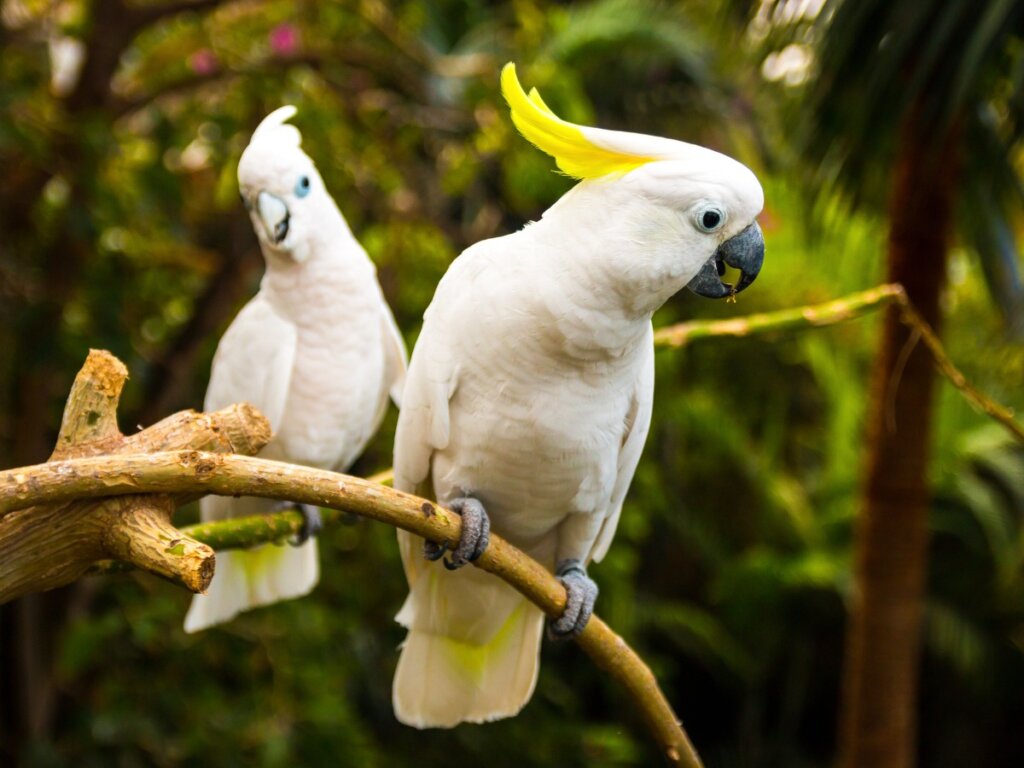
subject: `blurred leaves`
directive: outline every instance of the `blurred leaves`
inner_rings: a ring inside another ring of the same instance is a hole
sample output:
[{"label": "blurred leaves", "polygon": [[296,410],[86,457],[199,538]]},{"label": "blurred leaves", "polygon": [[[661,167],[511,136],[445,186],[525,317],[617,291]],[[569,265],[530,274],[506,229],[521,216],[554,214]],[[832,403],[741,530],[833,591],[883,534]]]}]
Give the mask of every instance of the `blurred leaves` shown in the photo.
[{"label": "blurred leaves", "polygon": [[[513,58],[554,108],[571,119],[706,143],[755,164],[765,185],[768,258],[758,284],[733,307],[679,295],[656,316],[656,325],[820,302],[879,282],[885,228],[879,205],[850,206],[870,198],[889,166],[871,142],[908,93],[899,75],[907,56],[933,57],[948,94],[977,79],[979,50],[1005,64],[993,84],[986,141],[1014,142],[1020,115],[1021,50],[999,35],[960,41],[957,20],[972,9],[958,1],[936,22],[934,2],[905,17],[881,2],[844,3],[849,41],[809,66],[838,68],[828,81],[852,116],[819,115],[821,129],[843,128],[848,139],[804,158],[799,125],[811,108],[798,66],[771,80],[763,67],[768,52],[820,50],[833,3],[816,19],[811,2],[575,2],[457,0],[331,3],[236,0],[158,18],[127,38],[110,78],[89,85],[103,99],[60,97],[51,92],[49,41],[56,32],[92,43],[124,31],[105,16],[122,7],[114,0],[52,3],[5,0],[0,28],[0,224],[0,459],[6,467],[40,460],[57,427],[64,393],[88,346],[110,348],[130,365],[126,428],[200,402],[216,338],[258,284],[261,258],[238,200],[234,168],[255,124],[274,107],[293,102],[305,148],[378,269],[384,290],[410,343],[446,265],[467,245],[534,221],[571,184],[510,127],[496,84],[499,66]],[[611,552],[593,571],[602,588],[599,611],[647,657],[710,766],[826,766],[831,758],[868,364],[878,321],[868,318],[822,331],[700,343],[658,357],[654,424]],[[390,711],[390,682],[402,633],[392,619],[406,592],[392,531],[359,521],[322,539],[323,582],[310,598],[246,614],[225,628],[187,637],[180,628],[188,597],[169,585],[133,575],[91,583],[88,612],[49,626],[59,637],[55,684],[63,700],[52,727],[11,760],[27,765],[449,765],[454,758],[502,766],[651,765],[658,760],[620,694],[571,646],[548,646],[534,702],[514,721],[426,733],[400,727]],[[948,387],[940,399],[933,467],[935,494],[923,732],[931,745],[921,764],[995,766],[1023,749],[1018,724],[1008,724],[1024,682],[1024,458]],[[970,379],[998,399],[1024,410],[1024,349],[1006,338],[982,276],[988,274],[1001,306],[1014,307],[1019,207],[998,192],[1019,175],[1005,164],[966,178],[964,224],[996,233],[988,249],[956,251],[946,300],[948,350]],[[908,25],[913,45],[901,50],[858,50],[864,24]],[[366,474],[389,465],[394,413],[353,472]],[[845,88],[849,67],[871,67],[881,96]],[[7,659],[18,647],[0,632]]]},{"label": "blurred leaves", "polygon": [[1014,0],[995,0],[985,3],[934,0],[831,2],[800,3],[789,0],[767,0],[761,4],[750,31],[769,58],[790,46],[803,46],[809,53],[796,88],[779,88],[776,94],[789,100],[787,123],[796,126],[795,139],[781,151],[808,172],[817,198],[840,193],[856,204],[882,209],[888,204],[889,177],[899,136],[911,117],[929,127],[921,133],[938,148],[951,131],[963,136],[965,152],[943,158],[962,178],[959,197],[959,236],[981,256],[985,280],[1005,317],[1008,332],[1020,340],[1024,318],[1024,290],[1016,257],[1024,190],[1021,184],[1019,159],[1024,131],[1024,3]]}]

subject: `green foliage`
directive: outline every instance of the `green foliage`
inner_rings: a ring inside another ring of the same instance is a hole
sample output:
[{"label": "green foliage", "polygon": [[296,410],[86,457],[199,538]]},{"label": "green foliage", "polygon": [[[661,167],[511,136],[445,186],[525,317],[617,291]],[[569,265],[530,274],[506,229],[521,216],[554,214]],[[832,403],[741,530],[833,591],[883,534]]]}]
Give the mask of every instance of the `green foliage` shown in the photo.
[{"label": "green foliage", "polygon": [[759,9],[756,35],[765,51],[803,50],[810,61],[802,88],[779,88],[773,95],[789,102],[786,125],[795,127],[795,140],[784,143],[781,155],[797,161],[810,172],[810,187],[817,198],[834,196],[837,191],[856,203],[882,209],[889,201],[889,182],[898,144],[912,122],[926,127],[915,134],[933,146],[960,181],[958,200],[958,236],[980,255],[985,280],[1004,315],[1008,331],[1019,338],[1024,326],[1024,287],[1017,262],[1016,230],[1024,197],[1018,162],[1024,130],[1024,49],[1021,44],[1024,3],[1014,0],[995,0],[981,4],[964,0],[867,0],[828,2],[818,16],[808,10],[820,5],[768,0]]},{"label": "green foliage", "polygon": [[[758,164],[768,203],[762,221],[770,251],[760,279],[734,306],[680,294],[657,315],[656,324],[780,308],[829,299],[879,282],[885,226],[870,207],[855,213],[831,185],[809,203],[804,178],[777,161],[793,147],[784,109],[793,94],[762,81],[751,32],[710,2],[489,3],[476,0],[296,4],[268,0],[179,15],[148,26],[125,48],[107,98],[78,108],[48,92],[47,26],[37,18],[24,34],[0,25],[0,214],[5,236],[0,264],[0,460],[7,467],[45,459],[70,379],[90,346],[110,348],[130,365],[124,427],[200,403],[216,338],[257,285],[261,261],[237,196],[234,167],[253,127],[271,108],[294,102],[306,150],[379,270],[382,284],[410,343],[447,263],[466,246],[534,219],[571,184],[513,131],[497,91],[497,68],[513,57],[554,107],[572,119],[701,141]],[[650,663],[710,766],[828,766],[832,755],[844,611],[849,598],[851,529],[860,467],[867,370],[879,322],[869,318],[826,329],[739,340],[713,340],[658,357],[654,424],[612,551],[593,571],[602,588],[598,610]],[[518,719],[423,733],[397,725],[390,709],[390,684],[402,632],[392,619],[406,593],[392,530],[357,520],[321,539],[323,582],[309,598],[245,614],[225,627],[189,637],[180,629],[188,597],[168,584],[137,575],[97,578],[77,590],[82,609],[66,625],[58,612],[40,629],[56,636],[56,680],[35,680],[61,696],[53,724],[37,739],[17,741],[0,731],[0,756],[27,766],[240,765],[448,765],[454,760],[502,765],[653,765],[658,759],[624,697],[572,646],[547,646],[537,695]],[[921,765],[994,765],[1024,748],[1008,720],[1022,683],[1024,458],[948,387],[941,389],[934,460],[934,534],[924,687],[923,733],[928,746]],[[946,332],[950,354],[981,389],[1024,412],[1024,351],[1005,339],[973,251],[954,256]],[[117,31],[107,3],[68,3],[65,34]],[[353,472],[366,474],[389,465],[394,413]],[[9,632],[0,632],[6,675],[24,652]],[[7,709],[22,702],[8,686]],[[889,172],[875,161],[865,174]]]}]

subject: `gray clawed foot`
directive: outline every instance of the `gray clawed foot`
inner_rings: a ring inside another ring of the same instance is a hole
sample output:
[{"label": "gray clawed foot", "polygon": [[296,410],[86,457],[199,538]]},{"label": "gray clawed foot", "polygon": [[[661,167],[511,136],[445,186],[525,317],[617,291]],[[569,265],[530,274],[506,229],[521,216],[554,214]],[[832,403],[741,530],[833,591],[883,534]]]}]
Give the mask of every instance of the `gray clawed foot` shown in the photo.
[{"label": "gray clawed foot", "polygon": [[319,507],[317,506],[305,504],[299,504],[298,509],[304,520],[303,525],[298,534],[295,541],[295,546],[299,546],[303,544],[311,537],[317,537],[323,528],[323,524]]},{"label": "gray clawed foot", "polygon": [[598,586],[587,574],[585,566],[578,559],[568,559],[557,563],[556,575],[566,589],[567,595],[566,607],[561,617],[549,621],[547,625],[547,634],[550,640],[562,640],[577,637],[591,618],[598,593]]},{"label": "gray clawed foot", "polygon": [[[489,518],[481,503],[476,499],[469,497],[456,498],[447,506],[462,517],[462,525],[459,544],[451,551],[451,557],[443,561],[445,567],[450,570],[455,570],[478,559],[486,549],[489,543],[490,523]],[[424,545],[424,555],[428,560],[435,561],[441,558],[449,549],[447,545],[426,541]]]},{"label": "gray clawed foot", "polygon": [[446,543],[439,544],[432,541],[424,541],[424,557],[430,561],[435,561],[441,558],[449,550]]},{"label": "gray clawed foot", "polygon": [[303,517],[303,524],[296,536],[289,540],[290,545],[297,547],[303,545],[309,538],[318,536],[322,530],[323,524],[319,507],[313,505],[290,502],[281,502],[273,508],[275,512],[290,509],[296,509]]}]

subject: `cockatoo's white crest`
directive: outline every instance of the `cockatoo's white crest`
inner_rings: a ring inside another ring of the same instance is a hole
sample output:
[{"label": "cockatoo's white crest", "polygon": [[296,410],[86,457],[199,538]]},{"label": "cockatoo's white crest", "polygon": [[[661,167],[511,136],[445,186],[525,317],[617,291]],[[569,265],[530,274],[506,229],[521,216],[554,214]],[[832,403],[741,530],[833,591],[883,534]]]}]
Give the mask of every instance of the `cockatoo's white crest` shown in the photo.
[{"label": "cockatoo's white crest", "polygon": [[297,128],[285,123],[298,112],[294,106],[288,105],[276,109],[260,123],[239,160],[238,173],[239,189],[266,254],[268,250],[278,255],[286,253],[293,259],[302,261],[313,252],[316,241],[330,238],[325,222],[336,220],[344,224],[344,220],[324,186],[323,182],[313,162],[301,148],[301,133]]},{"label": "cockatoo's white crest", "polygon": [[275,110],[262,120],[255,130],[239,161],[238,178],[244,196],[248,192],[258,193],[256,187],[265,188],[272,183],[290,185],[294,184],[293,174],[307,172],[314,167],[312,161],[301,149],[302,136],[298,128],[285,122],[297,114],[297,109],[290,104]]},{"label": "cockatoo's white crest", "polygon": [[301,143],[301,132],[295,127],[285,123],[297,114],[297,108],[292,105],[285,105],[275,110],[262,120],[255,130],[250,140],[250,144],[266,140],[271,141],[280,146],[300,147]]}]

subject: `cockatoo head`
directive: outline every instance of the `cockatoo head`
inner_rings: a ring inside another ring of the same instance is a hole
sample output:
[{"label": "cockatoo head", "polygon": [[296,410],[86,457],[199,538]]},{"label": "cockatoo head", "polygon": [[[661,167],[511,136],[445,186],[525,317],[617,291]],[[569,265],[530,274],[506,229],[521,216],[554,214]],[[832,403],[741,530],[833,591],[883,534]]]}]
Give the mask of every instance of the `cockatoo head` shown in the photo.
[{"label": "cockatoo head", "polygon": [[318,231],[322,231],[324,222],[340,214],[312,161],[300,148],[301,135],[298,129],[284,122],[296,114],[296,107],[288,105],[275,110],[260,123],[240,159],[238,170],[240,194],[265,254],[287,258],[302,263],[313,253]]},{"label": "cockatoo head", "polygon": [[[756,219],[764,204],[763,190],[755,175],[745,165],[710,149],[666,138],[581,126],[559,119],[543,101],[536,89],[524,93],[511,62],[502,70],[502,91],[510,106],[513,122],[528,140],[555,158],[558,167],[568,175],[585,181],[576,190],[591,187],[579,200],[580,205],[591,205],[597,199],[606,200],[615,208],[605,213],[624,234],[623,239],[640,247],[616,250],[608,257],[622,262],[614,265],[635,277],[660,299],[655,306],[684,285],[699,295],[712,298],[730,297],[749,286],[759,274],[764,255],[764,240]],[[735,286],[722,281],[726,266],[739,270],[740,276]]]}]

